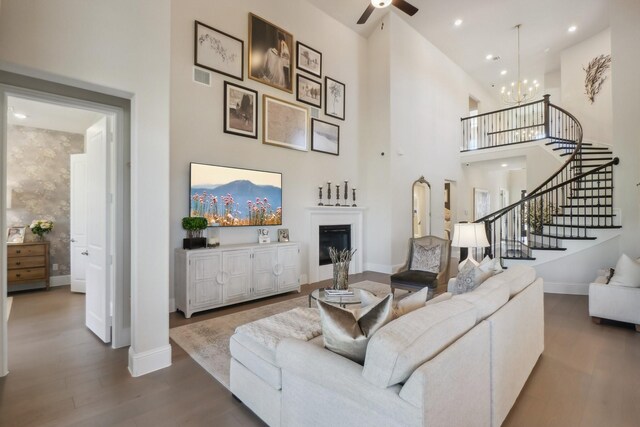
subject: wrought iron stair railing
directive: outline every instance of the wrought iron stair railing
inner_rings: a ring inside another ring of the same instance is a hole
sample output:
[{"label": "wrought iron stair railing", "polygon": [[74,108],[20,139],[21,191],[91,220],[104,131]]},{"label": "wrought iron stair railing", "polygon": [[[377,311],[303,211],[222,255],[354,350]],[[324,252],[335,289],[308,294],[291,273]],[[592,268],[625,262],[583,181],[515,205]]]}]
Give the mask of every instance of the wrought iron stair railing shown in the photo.
[{"label": "wrought iron stair railing", "polygon": [[620,228],[614,225],[613,198],[613,167],[620,162],[608,149],[583,143],[583,132],[581,124],[571,113],[549,102],[549,96],[545,95],[541,101],[484,114],[479,116],[462,119],[464,140],[462,151],[470,151],[548,139],[547,145],[552,145],[566,160],[556,172],[519,201],[477,220],[485,224],[490,246],[484,250],[484,254],[503,259],[534,259],[533,250],[566,250],[561,246],[560,240],[589,240],[596,239],[587,233],[587,229],[608,228]]}]

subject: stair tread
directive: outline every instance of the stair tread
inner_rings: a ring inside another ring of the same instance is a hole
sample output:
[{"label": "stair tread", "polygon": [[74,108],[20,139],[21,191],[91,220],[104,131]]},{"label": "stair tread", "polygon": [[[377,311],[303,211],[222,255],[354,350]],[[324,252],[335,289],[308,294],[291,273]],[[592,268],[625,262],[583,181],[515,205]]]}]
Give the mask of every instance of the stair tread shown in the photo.
[{"label": "stair tread", "polygon": [[507,260],[528,260],[533,261],[537,259],[534,257],[517,257],[503,256],[500,258]]},{"label": "stair tread", "polygon": [[590,190],[588,191],[599,190],[612,190],[615,188],[612,186],[605,186],[603,187],[584,188],[577,188],[573,191],[585,191]]},{"label": "stair tread", "polygon": [[553,238],[559,240],[597,240],[597,237],[577,236],[565,236],[567,235],[562,236],[543,233],[541,234],[535,233],[531,233],[536,236],[543,237]]},{"label": "stair tread", "polygon": [[576,208],[613,208],[613,204],[607,204],[605,205],[560,205],[561,208],[571,209]]},{"label": "stair tread", "polygon": [[611,198],[614,196],[612,195],[593,195],[589,196],[568,196],[569,199],[582,199],[601,198]]},{"label": "stair tread", "polygon": [[565,224],[561,224],[543,223],[543,226],[552,227],[573,228],[596,229],[620,229],[623,227],[621,226],[617,226],[611,225],[607,226],[597,225],[599,226],[589,225],[583,225]]},{"label": "stair tread", "polygon": [[585,218],[599,218],[612,217],[617,216],[614,214],[554,214],[550,216],[561,217],[566,217]]},{"label": "stair tread", "polygon": [[529,248],[533,250],[550,250],[565,251],[568,249],[564,248],[555,246],[540,246],[528,245],[528,249]]}]

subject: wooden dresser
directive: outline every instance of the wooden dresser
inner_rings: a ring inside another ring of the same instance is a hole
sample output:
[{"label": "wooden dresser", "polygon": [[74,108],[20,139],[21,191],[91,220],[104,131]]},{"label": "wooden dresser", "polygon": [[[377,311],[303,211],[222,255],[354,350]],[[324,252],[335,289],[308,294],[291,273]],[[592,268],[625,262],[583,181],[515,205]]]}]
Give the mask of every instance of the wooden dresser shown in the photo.
[{"label": "wooden dresser", "polygon": [[7,284],[11,285],[38,282],[44,282],[48,291],[50,284],[50,269],[49,242],[34,242],[11,244],[7,245],[7,266],[8,271]]}]

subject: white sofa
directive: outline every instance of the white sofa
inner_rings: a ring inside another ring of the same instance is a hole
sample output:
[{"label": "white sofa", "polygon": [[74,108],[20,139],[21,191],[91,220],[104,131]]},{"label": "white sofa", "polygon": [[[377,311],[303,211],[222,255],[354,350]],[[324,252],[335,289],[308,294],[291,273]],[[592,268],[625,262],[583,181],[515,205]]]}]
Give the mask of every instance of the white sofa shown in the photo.
[{"label": "white sofa", "polygon": [[231,339],[231,371],[230,386],[232,393],[271,426],[499,426],[503,422],[542,352],[544,344],[543,292],[542,279],[536,279],[532,267],[515,266],[489,279],[473,292],[413,311],[387,324],[376,333],[369,343],[364,367],[324,348],[321,336],[309,341],[286,339],[280,342],[276,351],[270,351],[249,337],[236,333]]},{"label": "white sofa", "polygon": [[589,314],[595,323],[600,323],[601,319],[607,319],[634,324],[637,332],[640,332],[640,288],[622,286],[611,284],[607,284],[607,270],[599,271],[599,276],[589,287]]}]

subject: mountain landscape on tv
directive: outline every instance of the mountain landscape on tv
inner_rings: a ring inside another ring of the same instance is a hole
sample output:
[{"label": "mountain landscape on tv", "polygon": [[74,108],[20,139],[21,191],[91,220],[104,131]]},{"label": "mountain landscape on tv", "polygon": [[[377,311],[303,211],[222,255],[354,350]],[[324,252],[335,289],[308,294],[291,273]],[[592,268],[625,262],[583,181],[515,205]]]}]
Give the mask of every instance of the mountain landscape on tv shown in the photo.
[{"label": "mountain landscape on tv", "polygon": [[270,185],[257,185],[249,180],[236,180],[222,185],[216,184],[201,184],[191,188],[191,216],[205,217],[211,226],[273,225],[282,225],[282,193],[281,188]]}]

